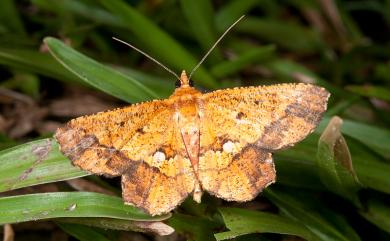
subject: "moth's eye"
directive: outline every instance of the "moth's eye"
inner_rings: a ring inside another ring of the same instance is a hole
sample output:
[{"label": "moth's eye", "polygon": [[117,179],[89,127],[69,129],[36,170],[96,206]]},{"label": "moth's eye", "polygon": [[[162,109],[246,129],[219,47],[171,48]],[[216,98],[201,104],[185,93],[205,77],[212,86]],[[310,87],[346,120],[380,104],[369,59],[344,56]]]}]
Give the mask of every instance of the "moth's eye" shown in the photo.
[{"label": "moth's eye", "polygon": [[189,86],[192,87],[194,86],[194,84],[193,80],[190,79],[189,82]]},{"label": "moth's eye", "polygon": [[180,80],[176,80],[175,85],[176,88],[178,88],[182,85],[181,84]]}]

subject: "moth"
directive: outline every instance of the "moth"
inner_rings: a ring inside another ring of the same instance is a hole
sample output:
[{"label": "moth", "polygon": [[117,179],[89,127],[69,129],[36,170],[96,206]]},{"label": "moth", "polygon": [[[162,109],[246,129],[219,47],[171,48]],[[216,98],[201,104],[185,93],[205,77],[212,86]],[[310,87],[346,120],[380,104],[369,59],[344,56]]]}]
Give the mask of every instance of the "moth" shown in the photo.
[{"label": "moth", "polygon": [[56,131],[55,136],[60,146],[60,150],[69,158],[75,166],[92,173],[112,177],[121,176],[123,202],[141,208],[153,216],[169,212],[177,206],[191,194],[196,202],[200,202],[204,191],[225,200],[242,202],[254,199],[262,190],[275,181],[276,175],[271,153],[291,146],[303,139],[315,129],[327,107],[329,93],[324,88],[309,84],[285,84],[265,86],[244,87],[218,90],[204,94],[193,87],[184,70],[179,78],[180,82],[172,95],[166,99],[134,104],[127,107],[99,113],[74,119]]}]

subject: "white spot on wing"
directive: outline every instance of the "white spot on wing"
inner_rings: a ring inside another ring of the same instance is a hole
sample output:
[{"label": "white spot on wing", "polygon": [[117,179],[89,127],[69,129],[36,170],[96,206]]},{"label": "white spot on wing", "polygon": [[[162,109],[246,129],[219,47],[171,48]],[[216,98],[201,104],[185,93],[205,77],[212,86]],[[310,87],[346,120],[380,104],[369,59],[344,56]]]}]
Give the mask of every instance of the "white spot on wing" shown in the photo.
[{"label": "white spot on wing", "polygon": [[232,153],[234,150],[235,146],[233,142],[229,141],[223,144],[223,150],[228,153]]},{"label": "white spot on wing", "polygon": [[267,163],[273,163],[273,161],[272,157],[268,158],[264,161]]},{"label": "white spot on wing", "polygon": [[164,153],[159,151],[157,151],[153,156],[153,158],[154,162],[159,163],[159,164],[163,162],[165,159],[166,158]]},{"label": "white spot on wing", "polygon": [[244,119],[235,119],[236,123],[239,124],[244,124],[248,125],[253,124],[249,121]]}]

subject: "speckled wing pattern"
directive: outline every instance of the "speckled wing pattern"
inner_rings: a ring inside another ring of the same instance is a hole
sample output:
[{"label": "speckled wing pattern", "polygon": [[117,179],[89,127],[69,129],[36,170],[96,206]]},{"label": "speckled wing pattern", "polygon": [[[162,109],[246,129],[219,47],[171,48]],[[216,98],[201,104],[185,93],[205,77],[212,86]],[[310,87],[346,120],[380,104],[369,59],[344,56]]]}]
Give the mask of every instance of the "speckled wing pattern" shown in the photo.
[{"label": "speckled wing pattern", "polygon": [[128,107],[100,113],[71,120],[68,124],[56,132],[55,137],[59,143],[61,151],[72,160],[73,164],[83,169],[93,173],[109,176],[122,176],[122,188],[123,198],[125,202],[141,208],[153,215],[169,212],[179,204],[193,191],[195,179],[192,167],[187,155],[179,132],[172,119],[174,112],[173,106],[164,101],[153,101],[132,105]]},{"label": "speckled wing pattern", "polygon": [[264,188],[275,181],[275,171],[271,152],[293,145],[304,138],[313,131],[319,122],[326,108],[329,93],[323,88],[308,84],[282,84],[278,85],[219,90],[203,95],[200,110],[201,115],[199,167],[198,177],[203,189],[218,197],[233,201],[247,201],[252,199]]}]

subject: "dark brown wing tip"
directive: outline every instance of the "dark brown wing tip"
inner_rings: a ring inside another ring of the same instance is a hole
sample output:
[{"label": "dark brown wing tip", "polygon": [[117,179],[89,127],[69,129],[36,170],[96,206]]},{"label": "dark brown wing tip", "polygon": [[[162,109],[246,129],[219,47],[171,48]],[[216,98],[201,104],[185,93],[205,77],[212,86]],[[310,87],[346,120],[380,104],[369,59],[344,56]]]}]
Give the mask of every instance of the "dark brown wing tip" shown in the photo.
[{"label": "dark brown wing tip", "polygon": [[282,149],[285,149],[290,147],[301,141],[314,131],[320,122],[327,108],[327,105],[330,94],[325,88],[310,84],[305,84],[296,84],[298,89],[295,97],[290,99],[288,104],[285,109],[285,115],[266,126],[262,135],[256,143],[257,146],[271,152]]}]

